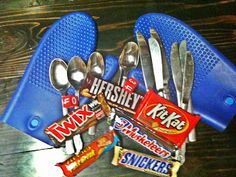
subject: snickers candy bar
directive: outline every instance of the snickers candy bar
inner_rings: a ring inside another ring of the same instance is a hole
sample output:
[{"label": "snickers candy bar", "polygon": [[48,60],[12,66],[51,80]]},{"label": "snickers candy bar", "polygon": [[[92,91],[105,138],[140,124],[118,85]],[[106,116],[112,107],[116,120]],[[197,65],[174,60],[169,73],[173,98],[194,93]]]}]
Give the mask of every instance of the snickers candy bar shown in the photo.
[{"label": "snickers candy bar", "polygon": [[56,164],[56,166],[60,167],[62,170],[65,176],[69,177],[73,177],[74,176],[89,166],[97,160],[101,155],[101,154],[105,153],[110,150],[117,144],[119,143],[119,139],[117,135],[116,135],[114,131],[110,131],[106,133],[99,137],[88,145],[86,148],[77,155],[75,155],[63,162]]},{"label": "snickers candy bar", "polygon": [[113,127],[114,129],[115,130],[128,137],[145,148],[152,152],[156,155],[162,158],[171,158],[175,156],[175,152],[176,148],[171,144],[169,144],[158,137],[153,136],[151,132],[147,129],[145,127],[142,123],[136,121],[130,117],[120,111],[116,109],[116,113],[115,115]]},{"label": "snickers candy bar", "polygon": [[155,93],[151,88],[146,94],[140,104],[134,116],[134,119],[142,123],[151,130],[156,133],[156,135],[163,138],[163,139],[172,143],[179,148],[181,147],[190,132],[196,125],[200,119],[200,116],[191,114],[177,106],[176,105]]},{"label": "snickers candy bar", "polygon": [[117,166],[121,166],[136,170],[147,173],[153,175],[163,177],[177,177],[177,173],[181,165],[179,161],[164,160],[164,159],[149,155],[131,150],[125,149],[121,147],[117,146],[115,146],[114,151],[114,156],[112,162],[113,165]]},{"label": "snickers candy bar", "polygon": [[129,94],[126,90],[119,86],[96,77],[92,75],[88,75],[83,84],[80,91],[81,95],[82,95],[86,97],[92,98],[98,94],[99,93],[103,93],[105,96],[107,102],[110,106],[121,109],[133,115],[134,115],[140,101],[142,100],[143,96],[134,92],[130,93]]},{"label": "snickers candy bar", "polygon": [[56,146],[59,146],[67,140],[72,138],[76,134],[84,132],[86,130],[97,123],[97,121],[108,116],[109,116],[111,109],[108,104],[107,104],[103,95],[99,94],[98,96],[97,94],[97,99],[92,101],[91,103],[81,106],[68,114],[52,124],[44,130],[44,131]]}]

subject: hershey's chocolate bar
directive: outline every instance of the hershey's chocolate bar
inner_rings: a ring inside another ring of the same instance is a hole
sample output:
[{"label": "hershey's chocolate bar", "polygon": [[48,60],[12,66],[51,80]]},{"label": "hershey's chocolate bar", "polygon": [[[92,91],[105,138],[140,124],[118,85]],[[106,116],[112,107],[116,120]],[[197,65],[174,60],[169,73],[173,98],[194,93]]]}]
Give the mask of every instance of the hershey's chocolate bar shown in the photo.
[{"label": "hershey's chocolate bar", "polygon": [[137,108],[140,101],[142,100],[143,96],[137,93],[133,92],[134,93],[129,93],[117,85],[106,81],[95,77],[91,75],[88,75],[84,82],[80,94],[86,97],[93,97],[100,93],[102,93],[105,95],[107,102],[110,106],[118,108],[132,114],[135,114],[136,108]]}]

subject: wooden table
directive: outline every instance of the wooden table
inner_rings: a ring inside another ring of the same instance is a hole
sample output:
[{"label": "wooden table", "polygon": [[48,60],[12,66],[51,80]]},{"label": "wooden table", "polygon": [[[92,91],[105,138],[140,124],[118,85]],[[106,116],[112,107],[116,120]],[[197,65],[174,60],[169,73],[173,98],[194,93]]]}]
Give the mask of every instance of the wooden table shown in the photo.
[{"label": "wooden table", "polygon": [[[2,113],[18,83],[30,58],[43,34],[52,23],[66,13],[74,11],[85,11],[92,15],[97,22],[99,33],[97,50],[101,52],[105,55],[112,54],[119,56],[123,46],[128,41],[134,40],[133,35],[133,27],[136,19],[143,14],[150,12],[162,12],[176,17],[184,21],[194,28],[232,61],[236,64],[236,2],[231,0],[199,1],[166,1],[144,0],[91,0],[77,1],[55,0],[6,0],[1,2],[0,11],[0,113]],[[57,168],[53,166],[57,162],[61,161],[64,157],[61,149],[54,149],[41,142],[22,133],[4,124],[0,124],[0,177],[58,177]],[[204,123],[200,123],[197,127],[197,142],[188,144],[187,151],[187,161],[181,168],[178,174],[182,177],[236,177],[236,122],[234,119],[224,133],[220,133],[215,130]],[[148,176],[148,175],[123,168],[114,167],[110,163],[112,156],[112,152],[109,152],[90,167],[77,176],[116,177],[129,177]],[[133,148],[132,144],[127,143],[124,146]],[[88,143],[93,137],[89,137],[84,140]],[[103,123],[98,127],[103,130]]]}]

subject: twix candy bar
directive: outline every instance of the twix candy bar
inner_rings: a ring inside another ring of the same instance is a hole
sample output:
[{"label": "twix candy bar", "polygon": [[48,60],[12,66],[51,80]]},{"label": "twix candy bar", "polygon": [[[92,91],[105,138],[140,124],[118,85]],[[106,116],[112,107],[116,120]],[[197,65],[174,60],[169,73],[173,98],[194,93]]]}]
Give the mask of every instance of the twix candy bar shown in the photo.
[{"label": "twix candy bar", "polygon": [[105,96],[108,104],[113,107],[118,107],[123,110],[129,113],[134,114],[135,114],[136,108],[138,107],[138,103],[142,100],[143,96],[134,92],[130,93],[129,94],[126,90],[119,86],[96,77],[92,75],[88,75],[84,82],[80,94],[86,97],[90,97],[90,98],[95,96],[99,93],[103,93]]},{"label": "twix candy bar", "polygon": [[139,106],[135,115],[134,114],[134,119],[142,123],[150,129],[155,132],[157,136],[161,137],[177,146],[179,149],[190,132],[196,125],[200,119],[200,116],[191,114],[177,106],[171,102],[161,97],[157,94],[151,89],[146,93],[143,99]]},{"label": "twix candy bar", "polygon": [[176,161],[168,160],[164,160],[164,159],[149,155],[131,150],[125,149],[121,147],[117,146],[115,146],[114,151],[114,156],[112,162],[113,165],[117,166],[121,166],[136,170],[150,174],[162,177],[177,177],[177,173],[181,165],[180,162]]},{"label": "twix candy bar", "polygon": [[98,94],[96,100],[93,100],[91,103],[81,106],[60,119],[52,124],[44,130],[44,131],[56,146],[58,146],[65,142],[66,140],[70,139],[75,135],[83,132],[89,128],[97,123],[97,121],[106,117],[109,116],[111,110],[110,106],[106,103],[105,98],[102,93]]},{"label": "twix candy bar", "polygon": [[116,145],[120,142],[118,137],[113,130],[112,130],[108,132],[99,137],[92,142],[82,151],[77,155],[75,155],[63,162],[56,164],[56,166],[59,166],[63,171],[64,175],[68,177],[72,177],[86,168],[96,161],[103,153],[105,153],[110,150]]}]

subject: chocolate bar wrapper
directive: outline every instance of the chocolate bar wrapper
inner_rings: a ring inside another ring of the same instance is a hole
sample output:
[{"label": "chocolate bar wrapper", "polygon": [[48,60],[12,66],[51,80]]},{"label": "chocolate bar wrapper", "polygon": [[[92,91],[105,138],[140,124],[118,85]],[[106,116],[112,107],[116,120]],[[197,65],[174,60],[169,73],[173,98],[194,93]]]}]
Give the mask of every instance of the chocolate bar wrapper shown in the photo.
[{"label": "chocolate bar wrapper", "polygon": [[112,149],[115,145],[119,143],[119,139],[118,137],[113,130],[106,133],[99,137],[88,145],[86,148],[77,155],[75,155],[65,161],[61,163],[56,164],[56,166],[60,167],[62,170],[65,176],[69,177],[73,177],[84,169],[91,165],[93,163],[104,153]]},{"label": "chocolate bar wrapper", "polygon": [[171,143],[169,143],[154,134],[146,127],[142,123],[138,122],[130,117],[128,115],[117,109],[115,110],[115,114],[113,126],[114,130],[115,130],[128,137],[135,142],[139,144],[153,153],[160,157],[165,159],[174,157],[175,155],[176,147]]},{"label": "chocolate bar wrapper", "polygon": [[100,95],[97,95],[97,99],[88,104],[86,104],[71,112],[57,121],[52,124],[44,130],[44,131],[52,141],[55,145],[57,147],[63,144],[66,140],[70,139],[75,135],[79,133],[81,133],[85,131],[90,127],[96,124],[98,120],[102,119],[108,116],[109,116],[111,110],[110,106],[106,103],[105,98],[102,94],[98,94]]},{"label": "chocolate bar wrapper", "polygon": [[180,162],[176,161],[168,160],[164,160],[160,158],[131,150],[125,149],[121,147],[117,146],[115,146],[114,151],[114,156],[112,162],[113,165],[117,166],[121,166],[140,171],[149,174],[162,177],[177,177],[177,173],[181,165]]},{"label": "chocolate bar wrapper", "polygon": [[121,109],[125,111],[130,114],[134,115],[140,101],[142,100],[143,96],[135,92],[129,93],[123,89],[119,86],[96,77],[92,75],[88,75],[83,84],[80,92],[83,96],[91,98],[95,96],[99,93],[103,93],[105,95],[107,103],[111,106],[117,108]]},{"label": "chocolate bar wrapper", "polygon": [[191,130],[194,128],[200,119],[200,116],[191,114],[177,106],[171,102],[161,97],[157,94],[151,89],[146,93],[143,99],[138,108],[135,115],[134,114],[134,119],[142,123],[151,130],[155,132],[159,136],[180,148],[186,139]]}]

